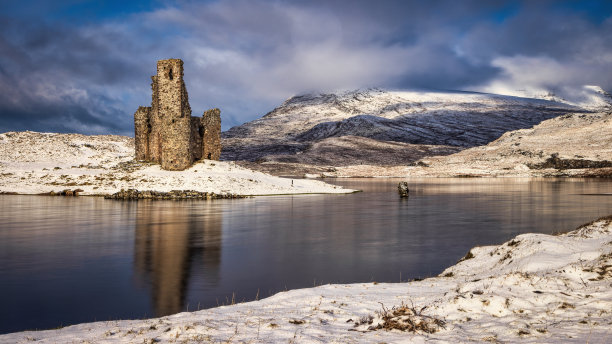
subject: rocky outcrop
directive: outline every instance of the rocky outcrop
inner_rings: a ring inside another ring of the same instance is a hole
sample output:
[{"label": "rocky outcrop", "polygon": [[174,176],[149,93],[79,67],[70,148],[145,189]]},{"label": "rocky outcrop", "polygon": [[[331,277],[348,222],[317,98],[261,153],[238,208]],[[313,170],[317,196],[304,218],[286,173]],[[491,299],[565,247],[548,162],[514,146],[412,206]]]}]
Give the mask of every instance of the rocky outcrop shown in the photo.
[{"label": "rocky outcrop", "polygon": [[580,159],[564,159],[560,158],[558,154],[556,153],[550,156],[546,161],[536,164],[528,164],[527,166],[532,169],[543,169],[552,168],[560,170],[573,169],[586,169],[603,168],[612,167],[612,161],[604,160],[594,161],[596,160]]},{"label": "rocky outcrop", "polygon": [[63,189],[65,190],[57,191],[53,191],[46,193],[42,193],[38,195],[49,196],[67,196],[71,197],[75,196],[79,196],[80,193],[84,191],[85,190],[79,189],[73,189],[75,190],[69,189]]},{"label": "rocky outcrop", "polygon": [[130,189],[126,190],[122,190],[114,194],[105,196],[106,199],[131,200],[191,200],[233,199],[245,198],[245,196],[233,194],[218,194],[211,192],[201,192],[190,190],[174,190],[169,192],[149,191],[141,191],[134,189]]}]

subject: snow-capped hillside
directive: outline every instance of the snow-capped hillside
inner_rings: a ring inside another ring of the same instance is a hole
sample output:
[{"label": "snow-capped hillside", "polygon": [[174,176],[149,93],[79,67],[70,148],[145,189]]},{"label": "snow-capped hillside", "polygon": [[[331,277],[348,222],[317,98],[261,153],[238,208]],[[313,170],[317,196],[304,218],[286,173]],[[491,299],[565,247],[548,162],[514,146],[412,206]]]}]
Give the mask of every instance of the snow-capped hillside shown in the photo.
[{"label": "snow-capped hillside", "polygon": [[223,158],[233,160],[255,160],[271,154],[293,154],[307,149],[313,142],[332,137],[353,136],[364,137],[376,140],[432,145],[443,145],[467,148],[487,144],[508,131],[530,127],[542,121],[570,112],[586,112],[590,110],[566,102],[469,92],[441,92],[387,91],[375,89],[355,91],[339,94],[318,94],[297,96],[289,99],[262,118],[233,128],[223,133],[224,143]]},{"label": "snow-capped hillside", "polygon": [[484,146],[470,148],[451,155],[426,157],[415,163],[389,167],[371,164],[356,164],[339,167],[331,171],[302,166],[304,173],[319,174],[331,177],[366,176],[499,176],[527,177],[540,176],[565,176],[592,177],[612,176],[612,111],[592,113],[573,113],[547,120],[530,128],[513,131],[506,133],[496,140]]}]

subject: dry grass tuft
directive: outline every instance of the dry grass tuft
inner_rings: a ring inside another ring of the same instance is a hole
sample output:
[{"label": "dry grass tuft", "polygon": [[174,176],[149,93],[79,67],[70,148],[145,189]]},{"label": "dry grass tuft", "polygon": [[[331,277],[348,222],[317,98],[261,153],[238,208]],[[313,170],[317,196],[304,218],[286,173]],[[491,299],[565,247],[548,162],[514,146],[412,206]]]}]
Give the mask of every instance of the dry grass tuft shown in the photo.
[{"label": "dry grass tuft", "polygon": [[379,314],[382,320],[379,324],[368,327],[368,330],[376,330],[383,329],[388,331],[391,330],[397,330],[405,332],[419,332],[431,334],[437,332],[440,328],[444,328],[445,324],[443,320],[433,317],[425,315],[422,312],[428,307],[426,306],[418,310],[413,306],[408,306],[403,304],[399,307],[394,307],[390,309],[386,309],[383,304],[382,310]]}]

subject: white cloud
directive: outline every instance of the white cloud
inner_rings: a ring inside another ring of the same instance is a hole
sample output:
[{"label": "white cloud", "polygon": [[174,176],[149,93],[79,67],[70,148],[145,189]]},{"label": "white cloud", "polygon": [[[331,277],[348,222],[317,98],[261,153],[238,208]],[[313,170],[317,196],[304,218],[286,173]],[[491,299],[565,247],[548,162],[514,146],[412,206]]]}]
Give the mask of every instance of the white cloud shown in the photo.
[{"label": "white cloud", "polygon": [[[548,94],[553,94],[572,102],[581,103],[591,96],[592,90],[583,86],[592,85],[600,86],[605,85],[609,82],[606,73],[600,73],[596,65],[582,61],[571,61],[561,62],[550,57],[544,56],[535,57],[518,55],[511,57],[499,57],[491,61],[493,65],[502,69],[501,75],[487,84],[476,89],[484,92],[520,96],[540,96]],[[598,67],[605,71],[605,64]]]}]

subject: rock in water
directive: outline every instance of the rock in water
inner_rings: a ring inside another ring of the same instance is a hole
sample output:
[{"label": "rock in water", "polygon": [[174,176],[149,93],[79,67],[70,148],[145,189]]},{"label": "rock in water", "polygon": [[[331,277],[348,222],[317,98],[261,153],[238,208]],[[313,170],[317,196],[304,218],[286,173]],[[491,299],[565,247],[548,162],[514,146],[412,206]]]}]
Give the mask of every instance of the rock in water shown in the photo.
[{"label": "rock in water", "polygon": [[398,185],[398,192],[401,198],[402,197],[409,197],[409,192],[408,183],[406,182],[400,182]]}]

